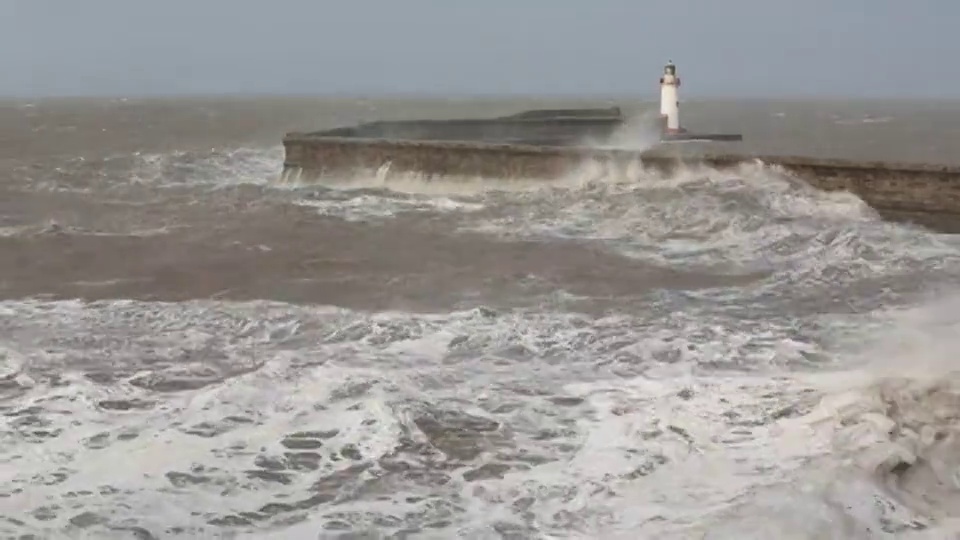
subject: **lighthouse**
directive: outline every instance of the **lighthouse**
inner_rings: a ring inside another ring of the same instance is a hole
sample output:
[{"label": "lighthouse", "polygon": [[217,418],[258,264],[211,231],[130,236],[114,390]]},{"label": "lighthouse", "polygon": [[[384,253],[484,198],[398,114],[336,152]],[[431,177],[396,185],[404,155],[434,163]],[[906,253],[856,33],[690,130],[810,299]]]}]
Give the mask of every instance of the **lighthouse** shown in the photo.
[{"label": "lighthouse", "polygon": [[683,133],[685,130],[681,128],[679,117],[679,89],[681,82],[677,74],[676,67],[672,61],[668,61],[664,68],[664,72],[660,80],[661,95],[660,100],[660,111],[665,133],[668,134],[674,134]]},{"label": "lighthouse", "polygon": [[680,126],[679,111],[679,89],[681,82],[676,70],[676,66],[671,60],[664,67],[663,74],[660,79],[661,94],[660,99],[661,142],[722,141],[742,141],[744,137],[740,134],[726,133],[691,133]]}]

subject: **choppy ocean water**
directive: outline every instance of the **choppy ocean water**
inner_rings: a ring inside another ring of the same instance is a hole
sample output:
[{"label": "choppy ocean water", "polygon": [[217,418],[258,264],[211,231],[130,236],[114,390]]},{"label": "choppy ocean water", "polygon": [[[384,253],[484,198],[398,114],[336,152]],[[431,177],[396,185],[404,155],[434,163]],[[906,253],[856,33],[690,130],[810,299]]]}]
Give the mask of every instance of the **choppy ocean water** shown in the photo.
[{"label": "choppy ocean water", "polygon": [[[582,169],[552,182],[430,181],[395,175],[344,178],[330,185],[279,183],[282,132],[375,118],[508,110],[518,104],[120,100],[114,101],[7,104],[0,190],[0,409],[0,532],[4,537],[95,538],[953,538],[960,529],[960,382],[955,369],[960,326],[960,238],[884,221],[852,194],[816,192],[770,167],[747,165],[735,174],[698,168],[668,179],[635,173],[613,178]],[[876,104],[705,104],[691,104],[691,121],[709,129],[736,121],[758,151],[951,162],[944,140],[958,125],[956,106]]]}]

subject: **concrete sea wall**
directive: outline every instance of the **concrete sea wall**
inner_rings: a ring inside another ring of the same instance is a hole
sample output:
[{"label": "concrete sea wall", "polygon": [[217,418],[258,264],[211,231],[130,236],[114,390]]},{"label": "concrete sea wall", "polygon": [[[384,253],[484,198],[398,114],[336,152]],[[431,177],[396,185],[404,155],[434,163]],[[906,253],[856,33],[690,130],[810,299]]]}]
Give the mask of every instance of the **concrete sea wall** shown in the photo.
[{"label": "concrete sea wall", "polygon": [[702,154],[684,154],[681,150],[668,147],[646,152],[579,147],[552,147],[464,142],[345,138],[293,133],[284,137],[285,155],[283,177],[308,180],[330,175],[341,175],[357,169],[370,170],[389,165],[389,171],[419,173],[429,176],[476,176],[494,178],[556,178],[588,162],[593,162],[605,167],[639,166],[670,174],[680,167],[699,164],[723,170],[757,161],[778,166],[788,173],[816,188],[829,191],[843,190],[854,193],[882,214],[937,227],[946,230],[960,230],[960,167],[923,164],[907,164],[816,159],[799,157]]}]

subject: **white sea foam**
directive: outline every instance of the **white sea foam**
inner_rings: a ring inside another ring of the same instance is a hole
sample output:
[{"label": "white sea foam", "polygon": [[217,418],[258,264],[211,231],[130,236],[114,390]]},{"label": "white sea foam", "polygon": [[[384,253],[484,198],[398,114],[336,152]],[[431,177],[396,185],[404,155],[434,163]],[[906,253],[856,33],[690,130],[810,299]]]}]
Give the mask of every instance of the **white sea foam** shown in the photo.
[{"label": "white sea foam", "polygon": [[[693,343],[675,339],[673,332],[643,335],[643,323],[618,315],[595,321],[579,315],[475,311],[433,316],[352,313],[341,310],[296,309],[281,305],[149,304],[117,302],[113,303],[5,304],[3,328],[12,337],[7,372],[22,393],[12,414],[15,430],[5,442],[5,452],[15,465],[2,483],[21,490],[2,502],[8,515],[56,514],[46,525],[59,527],[82,512],[92,512],[118,526],[138,524],[152,530],[177,524],[196,527],[216,518],[242,521],[243,512],[278,512],[266,522],[306,512],[344,513],[348,523],[361,521],[372,498],[350,492],[369,490],[391,496],[383,519],[423,526],[449,515],[462,523],[457,506],[481,504],[468,496],[470,472],[499,467],[524,473],[545,460],[568,459],[584,433],[603,418],[582,417],[591,407],[578,403],[589,390],[566,386],[573,380],[590,381],[627,366],[642,371],[662,362],[677,362],[687,372],[697,353],[681,361],[669,350],[684,351]],[[344,474],[325,502],[307,503],[319,475]],[[715,343],[700,343],[708,361],[722,349],[735,350],[753,338],[744,334],[730,344],[721,335]],[[28,440],[44,453],[12,457]],[[374,469],[350,472],[349,466],[371,461]],[[29,482],[42,478],[51,484],[24,489]],[[453,508],[440,503],[447,496],[459,499]],[[116,507],[121,498],[131,511],[127,516]],[[119,373],[119,381],[106,381],[107,372]],[[403,475],[408,460],[415,477]],[[459,433],[452,440],[443,430]]]},{"label": "white sea foam", "polygon": [[[171,188],[211,185],[214,189],[249,184],[286,192],[294,204],[316,208],[318,213],[354,221],[387,218],[407,212],[470,212],[484,208],[475,195],[491,189],[490,183],[480,179],[449,179],[426,181],[417,174],[391,174],[388,167],[367,173],[361,171],[347,176],[326,178],[323,183],[280,181],[283,158],[283,147],[264,149],[241,148],[224,150],[212,149],[208,152],[179,152],[139,155],[132,168],[132,182]],[[514,190],[525,183],[517,182]]]},{"label": "white sea foam", "polygon": [[161,227],[113,231],[107,230],[93,230],[78,226],[62,225],[55,220],[51,221],[43,225],[4,227],[0,228],[0,237],[27,237],[43,235],[86,236],[113,237],[148,237],[168,234],[177,226],[165,226]]},{"label": "white sea foam", "polygon": [[619,174],[607,170],[575,173],[592,179],[572,188],[568,184],[514,195],[491,194],[485,205],[496,210],[463,219],[461,230],[485,233],[508,239],[561,239],[590,240],[628,256],[648,260],[656,264],[725,273],[771,272],[770,286],[756,288],[754,292],[765,295],[788,284],[843,288],[858,280],[914,274],[923,270],[960,269],[960,239],[883,221],[862,200],[847,192],[821,192],[789,177],[777,167],[749,163],[734,171],[720,172],[706,167],[690,167],[668,178],[636,168]]},{"label": "white sea foam", "polygon": [[8,226],[4,227],[0,227],[0,237],[13,237],[20,236],[26,233],[30,228],[25,226]]},{"label": "white sea foam", "polygon": [[[277,303],[0,301],[0,405],[10,428],[0,434],[0,534],[71,538],[125,538],[143,528],[158,537],[200,537],[234,531],[260,538],[269,530],[281,538],[336,537],[337,531],[420,532],[420,537],[645,538],[884,538],[899,532],[945,538],[958,519],[957,438],[960,380],[952,368],[960,327],[955,300],[932,304],[915,295],[900,299],[915,306],[906,311],[883,307],[892,290],[945,289],[956,281],[958,245],[950,238],[883,222],[850,194],[823,194],[793,182],[778,169],[751,164],[728,174],[695,167],[667,179],[632,169],[619,173],[589,165],[554,183],[531,182],[513,191],[479,181],[460,190],[454,184],[372,177],[341,187],[280,186],[293,202],[348,219],[386,218],[408,211],[459,213],[463,229],[511,238],[575,239],[675,268],[772,273],[759,287],[704,291],[665,291],[634,310],[592,317],[551,308],[505,312],[483,309],[427,315],[358,312],[331,307],[296,307]],[[263,154],[227,154],[148,161],[140,181],[166,184],[260,182]]]},{"label": "white sea foam", "polygon": [[956,364],[956,351],[960,341],[960,299],[954,295],[940,301],[889,313],[889,326],[874,334],[865,347],[851,352],[847,362],[858,367],[842,372],[807,376],[804,380],[824,396],[811,412],[784,423],[784,429],[802,429],[810,440],[828,441],[829,445],[813,458],[791,485],[758,492],[722,519],[727,523],[713,530],[709,522],[697,524],[701,529],[710,531],[706,538],[765,538],[779,530],[792,530],[797,538],[955,538],[960,532],[960,369]]},{"label": "white sea foam", "polygon": [[318,196],[301,198],[294,203],[300,206],[316,208],[318,213],[322,215],[338,217],[347,221],[368,221],[379,218],[389,218],[406,212],[468,212],[481,210],[483,205],[476,202],[470,202],[442,196],[404,196],[393,193],[378,191],[351,191],[332,194],[328,192]]},{"label": "white sea foam", "polygon": [[264,185],[270,183],[275,183],[281,172],[283,157],[283,146],[268,148],[231,148],[221,149],[213,148],[206,152],[194,151],[177,151],[166,153],[152,153],[136,154],[131,169],[129,179],[136,183],[157,185],[164,187],[180,187],[186,185],[234,186],[240,184]]},{"label": "white sea foam", "polygon": [[[945,502],[960,489],[924,483],[922,467],[895,492],[872,467],[905,448],[945,475],[955,466],[945,449],[956,426],[956,381],[947,373],[890,370],[907,365],[901,351],[860,349],[877,361],[828,376],[789,374],[780,355],[813,351],[826,334],[797,335],[789,325],[760,330],[759,323],[700,313],[592,318],[576,314],[474,310],[443,315],[367,314],[332,308],[297,308],[280,304],[147,303],[5,302],[0,306],[7,415],[12,429],[3,435],[4,477],[0,512],[24,523],[0,525],[5,533],[32,531],[51,537],[129,527],[194,536],[218,530],[277,528],[303,518],[302,531],[336,528],[394,530],[423,528],[441,535],[484,536],[499,530],[537,537],[626,538],[632,534],[685,537],[763,519],[774,525],[798,520],[759,508],[779,504],[773,495],[808,485],[806,519],[808,537],[848,527],[815,511],[824,504],[861,532],[915,523],[931,528],[954,515],[935,500],[919,505],[909,499],[938,488]],[[929,308],[888,320],[887,327],[922,336],[917,346],[947,354],[960,329],[954,303],[935,318]],[[885,366],[882,380],[870,375],[874,366]],[[949,364],[929,356],[930,364],[947,369]],[[932,317],[940,331],[926,335]]]},{"label": "white sea foam", "polygon": [[895,119],[889,116],[875,117],[868,115],[862,116],[864,117],[853,119],[838,119],[834,121],[835,124],[842,125],[860,125],[864,124],[887,123],[892,121]]}]

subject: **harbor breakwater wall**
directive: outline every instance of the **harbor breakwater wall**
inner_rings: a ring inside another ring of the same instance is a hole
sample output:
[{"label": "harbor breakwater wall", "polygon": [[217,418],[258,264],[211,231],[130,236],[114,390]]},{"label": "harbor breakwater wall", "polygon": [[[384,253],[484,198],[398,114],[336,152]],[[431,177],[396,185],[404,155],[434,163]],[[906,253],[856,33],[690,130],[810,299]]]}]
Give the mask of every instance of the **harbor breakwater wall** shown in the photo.
[{"label": "harbor breakwater wall", "polygon": [[469,142],[354,138],[292,133],[284,137],[285,157],[283,175],[284,179],[315,180],[327,176],[341,176],[355,170],[371,171],[387,166],[390,172],[412,172],[426,176],[545,179],[556,179],[590,162],[612,169],[638,166],[668,175],[683,167],[702,165],[721,170],[737,168],[746,163],[759,162],[780,167],[786,173],[818,189],[829,191],[848,191],[857,195],[881,214],[891,219],[911,221],[951,232],[960,232],[960,167],[925,164],[850,161],[801,157],[722,154],[689,154],[671,145],[643,152],[582,146],[542,146]]}]

